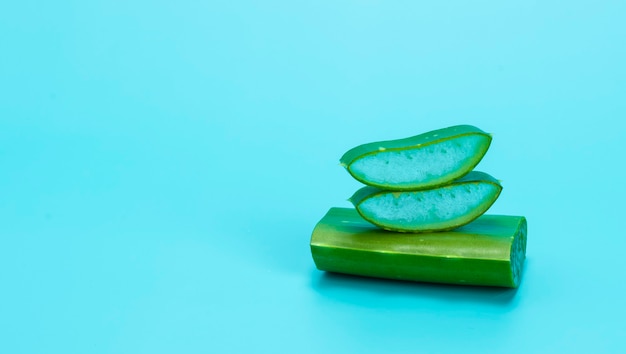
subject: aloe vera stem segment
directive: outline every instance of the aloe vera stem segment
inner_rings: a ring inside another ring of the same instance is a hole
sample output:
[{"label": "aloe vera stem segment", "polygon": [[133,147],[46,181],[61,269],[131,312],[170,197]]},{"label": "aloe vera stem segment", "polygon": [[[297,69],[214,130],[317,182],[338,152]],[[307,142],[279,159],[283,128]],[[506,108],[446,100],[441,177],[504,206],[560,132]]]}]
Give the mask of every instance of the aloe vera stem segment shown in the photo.
[{"label": "aloe vera stem segment", "polygon": [[331,208],[314,229],[310,243],[313,259],[319,270],[365,276],[402,280],[471,285],[510,287],[519,287],[526,251],[527,224],[525,218],[521,216],[483,215],[471,223],[452,231],[415,234],[405,234],[385,231],[373,226],[361,218],[354,209],[340,208]]}]

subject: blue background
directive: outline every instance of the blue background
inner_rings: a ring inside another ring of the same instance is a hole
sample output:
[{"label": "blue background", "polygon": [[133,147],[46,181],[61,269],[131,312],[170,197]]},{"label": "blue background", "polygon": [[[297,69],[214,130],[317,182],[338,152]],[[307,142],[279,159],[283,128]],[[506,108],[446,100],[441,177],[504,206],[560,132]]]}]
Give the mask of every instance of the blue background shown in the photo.
[{"label": "blue background", "polygon": [[[443,1],[22,1],[0,4],[0,353],[12,353],[405,352],[626,352],[624,231],[626,107],[626,3],[622,1]],[[408,136],[455,124],[472,124],[495,134],[491,148],[478,168],[503,180],[504,191],[489,213],[525,215],[529,222],[528,260],[519,291],[396,282],[325,274],[315,269],[307,243],[314,225],[331,206],[349,206],[346,200],[359,186],[337,163],[344,151],[360,143]]]}]

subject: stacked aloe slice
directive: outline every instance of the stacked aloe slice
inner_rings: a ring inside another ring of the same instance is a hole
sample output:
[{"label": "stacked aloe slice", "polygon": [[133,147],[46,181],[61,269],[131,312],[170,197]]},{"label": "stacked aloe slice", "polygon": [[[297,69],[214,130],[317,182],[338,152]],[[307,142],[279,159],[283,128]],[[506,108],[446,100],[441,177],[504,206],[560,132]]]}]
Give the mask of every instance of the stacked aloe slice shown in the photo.
[{"label": "stacked aloe slice", "polygon": [[356,192],[350,199],[356,210],[332,208],[316,227],[311,240],[311,250],[318,269],[361,275],[398,279],[450,283],[518,287],[526,249],[526,218],[519,216],[483,215],[499,196],[502,188],[498,180],[485,173],[472,171],[486,153],[491,143],[491,135],[473,126],[463,125],[433,131],[404,139],[369,143],[355,147],[344,154],[340,162],[355,179],[367,185]]},{"label": "stacked aloe slice", "polygon": [[501,190],[500,182],[485,173],[472,171],[486,153],[491,143],[491,136],[476,127],[464,125],[434,131],[406,139],[373,143],[358,146],[350,150],[341,158],[341,162],[353,177],[368,185],[356,192],[350,200],[363,218],[384,229],[405,232],[441,231],[455,228],[468,223],[484,213],[497,199]]}]

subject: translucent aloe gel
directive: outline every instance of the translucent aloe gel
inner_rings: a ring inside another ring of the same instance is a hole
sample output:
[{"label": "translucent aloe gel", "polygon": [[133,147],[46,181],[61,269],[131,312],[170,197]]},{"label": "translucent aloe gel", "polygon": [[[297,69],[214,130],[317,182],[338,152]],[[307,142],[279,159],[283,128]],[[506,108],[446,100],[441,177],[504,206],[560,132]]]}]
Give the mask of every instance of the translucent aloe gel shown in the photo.
[{"label": "translucent aloe gel", "polygon": [[350,199],[362,217],[373,224],[387,230],[406,232],[418,232],[448,230],[467,224],[481,215],[493,204],[498,197],[502,189],[500,183],[494,178],[483,172],[472,171],[465,176],[441,187],[423,190],[401,191],[384,190],[373,187],[365,187],[356,192]]},{"label": "translucent aloe gel", "polygon": [[490,146],[491,136],[478,128],[468,125],[459,125],[433,131],[408,138],[370,143],[361,145],[351,149],[342,156],[340,162],[354,178],[367,185],[390,190],[409,190],[430,188],[448,183],[468,173],[479,163]]}]

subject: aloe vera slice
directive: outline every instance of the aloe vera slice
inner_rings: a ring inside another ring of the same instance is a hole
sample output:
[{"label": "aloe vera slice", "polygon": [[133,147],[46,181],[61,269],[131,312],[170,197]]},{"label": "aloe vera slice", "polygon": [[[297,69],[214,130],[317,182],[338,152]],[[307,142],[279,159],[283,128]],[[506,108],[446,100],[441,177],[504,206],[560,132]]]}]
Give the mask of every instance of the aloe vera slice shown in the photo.
[{"label": "aloe vera slice", "polygon": [[449,230],[471,222],[488,210],[498,197],[502,189],[498,180],[483,172],[473,171],[447,185],[431,189],[411,191],[395,191],[383,190],[370,186],[361,188],[350,199],[361,216],[368,221],[386,230],[405,232],[417,232]]},{"label": "aloe vera slice", "polygon": [[446,128],[403,139],[375,142],[361,145],[349,150],[341,157],[340,162],[354,178],[365,184],[385,189],[401,190],[422,189],[445,184],[468,173],[479,163],[490,146],[491,136],[478,128],[468,125],[460,125]]},{"label": "aloe vera slice", "polygon": [[319,270],[357,275],[403,280],[472,285],[511,287],[518,287],[526,254],[527,222],[523,216],[483,215],[471,223],[452,231],[414,234],[389,232],[375,227],[361,218],[354,209],[340,208],[331,208],[316,226],[312,234],[310,245],[313,259]]}]

